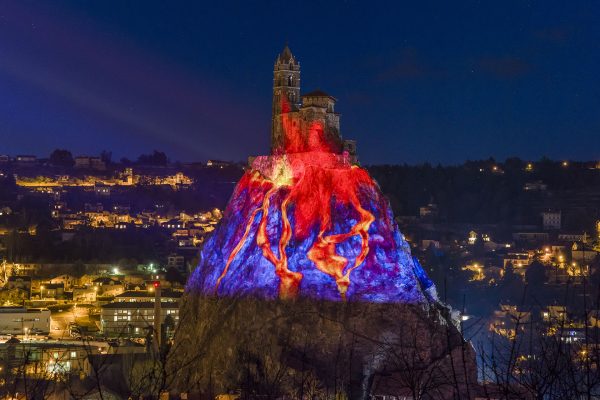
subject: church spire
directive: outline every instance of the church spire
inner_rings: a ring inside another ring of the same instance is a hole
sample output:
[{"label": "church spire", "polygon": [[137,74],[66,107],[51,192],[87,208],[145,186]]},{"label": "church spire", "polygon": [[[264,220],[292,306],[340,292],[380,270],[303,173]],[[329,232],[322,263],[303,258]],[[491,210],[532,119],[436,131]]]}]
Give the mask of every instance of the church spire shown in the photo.
[{"label": "church spire", "polygon": [[300,64],[294,56],[286,42],[282,51],[278,56],[275,62],[274,69],[272,115],[271,140],[271,147],[272,151],[276,151],[282,148],[283,144],[282,119],[282,102],[289,104],[289,111],[298,111],[300,100]]},{"label": "church spire", "polygon": [[279,53],[278,59],[277,61],[281,63],[288,63],[291,61],[295,63],[295,60],[293,55],[287,43],[287,41],[284,47],[284,48],[280,54]]}]

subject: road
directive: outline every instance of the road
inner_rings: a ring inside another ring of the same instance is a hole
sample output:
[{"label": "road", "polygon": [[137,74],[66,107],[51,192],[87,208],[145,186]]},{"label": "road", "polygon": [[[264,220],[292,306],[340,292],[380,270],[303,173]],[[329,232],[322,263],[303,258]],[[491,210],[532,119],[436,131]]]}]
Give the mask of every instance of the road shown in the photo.
[{"label": "road", "polygon": [[64,311],[60,309],[51,313],[51,320],[50,337],[54,339],[63,338],[61,339],[70,338],[69,325],[75,322],[81,325],[93,324],[89,319],[89,308],[73,306],[74,307],[65,307]]},{"label": "road", "polygon": [[69,330],[69,324],[75,322],[76,315],[76,311],[58,311],[60,312],[51,313],[51,321],[50,332],[49,336],[54,339],[62,338],[66,338],[70,337]]}]

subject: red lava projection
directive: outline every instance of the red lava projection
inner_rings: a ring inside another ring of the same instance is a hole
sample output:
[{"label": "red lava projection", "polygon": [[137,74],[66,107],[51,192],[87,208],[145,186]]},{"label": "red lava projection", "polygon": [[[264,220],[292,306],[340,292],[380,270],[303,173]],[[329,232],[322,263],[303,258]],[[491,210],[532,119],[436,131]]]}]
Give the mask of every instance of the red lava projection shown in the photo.
[{"label": "red lava projection", "polygon": [[256,157],[251,164],[251,168],[238,183],[220,226],[203,248],[199,267],[190,280],[187,288],[215,295],[254,294],[273,298],[292,299],[302,295],[335,300],[353,299],[383,302],[420,302],[424,297],[414,270],[415,266],[406,243],[398,231],[387,202],[366,170],[352,164],[349,154],[336,152],[337,144],[327,140],[321,121],[312,122],[307,130],[302,131],[288,118],[289,104],[284,100],[282,104],[282,122],[285,134],[284,147],[275,150],[273,155]]}]

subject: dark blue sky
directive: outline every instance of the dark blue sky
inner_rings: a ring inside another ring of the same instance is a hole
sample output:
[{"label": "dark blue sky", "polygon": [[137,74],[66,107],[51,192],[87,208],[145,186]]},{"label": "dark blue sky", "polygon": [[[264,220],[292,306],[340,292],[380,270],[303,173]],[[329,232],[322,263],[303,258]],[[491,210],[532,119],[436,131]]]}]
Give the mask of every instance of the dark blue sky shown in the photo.
[{"label": "dark blue sky", "polygon": [[363,163],[441,162],[454,163],[493,156],[500,160],[513,155],[536,160],[544,155],[559,159],[600,159],[600,5],[594,1],[445,1],[425,2],[301,1],[190,2],[140,1],[0,1],[0,154],[34,153],[45,157],[56,147],[71,149],[74,154],[97,154],[103,149],[112,150],[116,159],[162,148],[172,159],[188,161],[212,158],[243,160],[248,155],[268,152],[273,61],[286,40],[301,63],[303,92],[319,88],[337,97],[343,136],[357,139]]}]

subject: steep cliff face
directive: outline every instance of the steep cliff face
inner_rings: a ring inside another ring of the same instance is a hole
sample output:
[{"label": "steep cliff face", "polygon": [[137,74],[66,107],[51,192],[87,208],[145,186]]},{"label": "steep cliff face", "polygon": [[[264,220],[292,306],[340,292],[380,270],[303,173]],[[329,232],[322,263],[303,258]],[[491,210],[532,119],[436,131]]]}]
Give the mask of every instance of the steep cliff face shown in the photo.
[{"label": "steep cliff face", "polygon": [[346,300],[385,303],[423,303],[427,301],[424,291],[427,280],[423,274],[415,274],[415,264],[411,256],[409,247],[398,229],[387,201],[365,170],[350,163],[347,156],[315,151],[277,156],[259,157],[254,160],[252,167],[239,182],[227,207],[221,224],[203,247],[199,265],[188,283],[188,290],[206,295],[229,296],[250,295],[265,299],[288,298],[309,298],[334,301]]},{"label": "steep cliff face", "polygon": [[207,398],[239,389],[247,398],[332,398],[367,399],[370,394],[397,395],[416,388],[440,399],[468,398],[469,386],[476,384],[476,370],[473,350],[452,324],[448,324],[444,309],[434,306],[426,310],[421,305],[358,302],[316,301],[312,299],[282,300],[267,300],[248,297],[206,297],[187,294],[182,308],[181,321],[175,340],[175,349],[187,349],[176,353],[167,369],[175,372],[173,388],[194,393],[203,393]]}]

